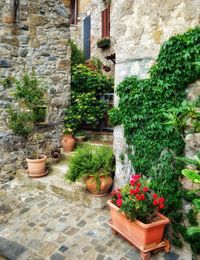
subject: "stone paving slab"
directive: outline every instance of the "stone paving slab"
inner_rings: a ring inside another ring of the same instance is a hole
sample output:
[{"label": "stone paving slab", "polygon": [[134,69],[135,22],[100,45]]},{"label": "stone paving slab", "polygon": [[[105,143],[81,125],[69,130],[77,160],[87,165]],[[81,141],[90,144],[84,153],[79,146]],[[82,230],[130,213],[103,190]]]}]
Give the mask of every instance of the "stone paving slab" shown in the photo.
[{"label": "stone paving slab", "polygon": [[[109,217],[109,212],[108,208],[100,209],[94,209],[86,207],[75,202],[72,202],[47,190],[41,190],[34,186],[25,184],[16,179],[0,187],[0,254],[2,259],[23,260],[31,259],[32,260],[41,260],[45,259],[56,260],[77,260],[139,260],[139,252],[127,242],[119,236],[114,236],[107,224]],[[191,260],[190,256],[173,250],[170,254],[160,253],[152,257],[152,260],[173,260],[177,259],[182,260]]]}]

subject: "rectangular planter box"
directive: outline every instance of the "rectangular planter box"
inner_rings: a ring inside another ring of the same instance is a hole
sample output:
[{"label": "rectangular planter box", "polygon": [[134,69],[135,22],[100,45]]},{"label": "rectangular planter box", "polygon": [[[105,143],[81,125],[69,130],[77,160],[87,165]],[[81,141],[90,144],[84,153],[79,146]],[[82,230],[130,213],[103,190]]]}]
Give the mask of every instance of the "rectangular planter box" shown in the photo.
[{"label": "rectangular planter box", "polygon": [[138,220],[136,220],[132,222],[126,218],[126,216],[121,212],[119,212],[119,208],[116,206],[110,201],[109,200],[107,204],[108,204],[110,208],[111,216],[111,224],[115,230],[119,232],[121,234],[126,238],[126,237],[131,241],[139,248],[142,250],[148,249],[155,248],[161,243],[164,231],[166,225],[170,222],[168,218],[164,216],[159,213],[157,213],[160,218],[160,220],[149,224],[145,224]]}]

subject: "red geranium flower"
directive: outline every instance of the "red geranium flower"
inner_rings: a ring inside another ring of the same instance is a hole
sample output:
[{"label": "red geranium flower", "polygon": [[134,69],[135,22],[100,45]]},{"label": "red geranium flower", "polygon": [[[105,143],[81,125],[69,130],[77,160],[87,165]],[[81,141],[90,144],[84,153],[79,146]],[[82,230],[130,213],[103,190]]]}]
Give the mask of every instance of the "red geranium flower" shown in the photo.
[{"label": "red geranium flower", "polygon": [[164,207],[164,204],[160,204],[159,207],[161,209],[165,208]]},{"label": "red geranium flower", "polygon": [[132,186],[136,185],[135,184],[135,181],[134,180],[130,180],[131,187]]},{"label": "red geranium flower", "polygon": [[165,200],[163,197],[160,197],[159,200],[159,202],[163,204]]},{"label": "red geranium flower", "polygon": [[139,202],[141,200],[141,196],[138,194],[136,194],[136,198]]},{"label": "red geranium flower", "polygon": [[158,200],[154,200],[153,203],[154,207],[155,206],[159,204]]},{"label": "red geranium flower", "polygon": [[139,188],[135,188],[133,191],[134,194],[140,193],[138,192],[140,191]]},{"label": "red geranium flower", "polygon": [[117,206],[120,207],[121,207],[122,203],[122,199],[117,199],[116,202]]},{"label": "red geranium flower", "polygon": [[155,199],[159,196],[157,194],[153,194],[152,197],[153,198]]},{"label": "red geranium flower", "polygon": [[123,198],[122,197],[122,194],[121,193],[117,193],[118,200],[119,199]]},{"label": "red geranium flower", "polygon": [[143,194],[141,194],[140,197],[141,200],[145,200],[145,195]]},{"label": "red geranium flower", "polygon": [[148,190],[148,187],[144,187],[143,190],[145,192],[149,191]]},{"label": "red geranium flower", "polygon": [[138,189],[139,188],[140,188],[141,185],[139,181],[137,184]]}]

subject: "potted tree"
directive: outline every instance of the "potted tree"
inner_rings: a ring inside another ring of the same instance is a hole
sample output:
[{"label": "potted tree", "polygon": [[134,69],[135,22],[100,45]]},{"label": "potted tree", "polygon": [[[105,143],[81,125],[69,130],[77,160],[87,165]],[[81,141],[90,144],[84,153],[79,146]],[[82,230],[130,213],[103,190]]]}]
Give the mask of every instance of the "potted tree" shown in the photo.
[{"label": "potted tree", "polygon": [[81,147],[76,150],[76,154],[73,156],[69,162],[69,170],[66,175],[66,179],[72,182],[75,182],[80,180],[85,183],[88,190],[97,196],[102,196],[106,195],[110,188],[113,182],[112,178],[112,174],[114,170],[114,156],[111,148],[103,146],[98,147],[90,145],[86,145],[83,147]]},{"label": "potted tree", "polygon": [[169,219],[163,215],[159,213],[159,210],[163,210],[164,206],[165,199],[152,192],[148,187],[146,180],[142,179],[140,175],[133,175],[129,183],[120,189],[114,190],[111,194],[112,198],[108,203],[111,213],[111,221],[109,224],[116,232],[120,234],[141,250],[145,252],[146,251],[156,249],[159,245],[161,243],[165,226],[169,223]]},{"label": "potted tree", "polygon": [[36,151],[31,157],[26,159],[28,166],[28,173],[30,177],[39,177],[43,176],[47,174],[46,167],[46,162],[47,156],[39,153],[38,129],[38,125],[45,120],[46,112],[45,114],[44,103],[45,103],[44,99],[45,89],[41,82],[37,79],[34,72],[30,74],[25,74],[22,79],[15,82],[16,86],[14,94],[14,101],[18,102],[17,110],[13,104],[13,106],[9,106],[7,111],[9,115],[8,122],[8,126],[12,129],[14,133],[21,135],[30,140],[34,135],[36,142]]}]

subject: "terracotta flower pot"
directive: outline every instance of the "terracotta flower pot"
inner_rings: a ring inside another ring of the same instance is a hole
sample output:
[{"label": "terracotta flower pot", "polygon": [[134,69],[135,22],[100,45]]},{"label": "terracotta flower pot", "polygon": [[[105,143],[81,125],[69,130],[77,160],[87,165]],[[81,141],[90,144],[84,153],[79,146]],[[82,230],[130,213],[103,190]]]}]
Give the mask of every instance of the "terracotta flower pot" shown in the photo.
[{"label": "terracotta flower pot", "polygon": [[75,144],[75,140],[73,136],[74,135],[69,134],[67,135],[63,135],[61,142],[62,147],[65,152],[71,152],[73,149]]},{"label": "terracotta flower pot", "polygon": [[47,156],[45,155],[40,155],[40,158],[38,159],[30,159],[26,158],[26,159],[28,166],[28,175],[31,177],[36,177],[34,178],[41,177],[47,174],[46,165]]},{"label": "terracotta flower pot", "polygon": [[163,235],[164,231],[166,225],[170,222],[168,218],[164,216],[159,213],[157,213],[159,220],[149,224],[145,224],[138,220],[136,220],[132,222],[126,218],[125,214],[124,214],[118,210],[120,209],[116,206],[110,201],[107,202],[108,206],[109,204],[111,215],[111,224],[114,228],[118,232],[124,237],[126,238],[134,244],[139,248],[143,250],[152,248],[156,248],[156,247],[162,240]]},{"label": "terracotta flower pot", "polygon": [[101,176],[100,179],[101,184],[100,185],[100,189],[98,190],[97,184],[95,178],[92,176],[88,176],[85,182],[87,189],[96,196],[105,196],[109,190],[113,182],[113,179],[109,176]]}]

